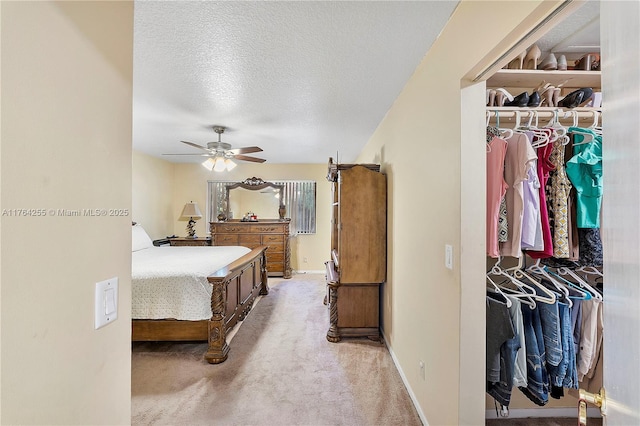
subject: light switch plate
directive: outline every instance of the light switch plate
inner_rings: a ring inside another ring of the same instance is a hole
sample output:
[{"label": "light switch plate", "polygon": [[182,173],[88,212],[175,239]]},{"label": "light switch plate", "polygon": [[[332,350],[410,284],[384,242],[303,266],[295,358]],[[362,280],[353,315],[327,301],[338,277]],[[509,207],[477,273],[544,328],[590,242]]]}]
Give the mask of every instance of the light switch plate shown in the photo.
[{"label": "light switch plate", "polygon": [[452,270],[453,268],[453,249],[452,245],[446,244],[445,247],[445,267],[448,269]]},{"label": "light switch plate", "polygon": [[95,329],[98,329],[112,322],[117,319],[118,311],[118,278],[116,277],[96,283],[95,292],[95,305],[94,309],[95,315]]}]

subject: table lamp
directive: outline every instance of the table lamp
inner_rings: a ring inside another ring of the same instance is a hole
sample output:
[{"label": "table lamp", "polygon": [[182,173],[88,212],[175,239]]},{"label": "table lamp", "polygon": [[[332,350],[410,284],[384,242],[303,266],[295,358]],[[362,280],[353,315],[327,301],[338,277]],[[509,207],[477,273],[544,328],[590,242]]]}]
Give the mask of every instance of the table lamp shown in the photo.
[{"label": "table lamp", "polygon": [[188,220],[187,230],[188,234],[186,238],[190,238],[193,239],[197,238],[193,225],[195,224],[195,220],[202,218],[202,215],[198,207],[197,203],[191,201],[191,202],[185,204],[181,216],[181,220]]}]

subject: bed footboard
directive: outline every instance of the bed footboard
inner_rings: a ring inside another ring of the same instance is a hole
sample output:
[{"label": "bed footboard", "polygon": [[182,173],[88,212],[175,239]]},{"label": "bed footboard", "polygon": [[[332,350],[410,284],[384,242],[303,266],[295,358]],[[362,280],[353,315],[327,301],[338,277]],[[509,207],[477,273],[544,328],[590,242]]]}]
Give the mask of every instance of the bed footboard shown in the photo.
[{"label": "bed footboard", "polygon": [[197,321],[183,321],[170,319],[158,320],[132,320],[132,341],[195,341],[208,340],[208,349],[204,358],[210,363],[217,364],[226,360],[229,352],[229,347],[226,342],[227,333],[236,325],[238,321],[242,321],[249,313],[257,295],[267,295],[269,291],[267,281],[266,254],[267,246],[260,246],[206,278],[212,285],[211,307],[212,316],[209,320]]},{"label": "bed footboard", "polygon": [[226,341],[227,332],[233,328],[238,321],[242,321],[248,314],[256,297],[260,295],[267,295],[269,291],[267,280],[266,257],[266,246],[262,246],[255,249],[226,267],[211,275],[207,278],[213,287],[211,302],[212,317],[208,322],[208,349],[204,357],[209,363],[216,364],[225,361],[228,355],[229,347]]}]

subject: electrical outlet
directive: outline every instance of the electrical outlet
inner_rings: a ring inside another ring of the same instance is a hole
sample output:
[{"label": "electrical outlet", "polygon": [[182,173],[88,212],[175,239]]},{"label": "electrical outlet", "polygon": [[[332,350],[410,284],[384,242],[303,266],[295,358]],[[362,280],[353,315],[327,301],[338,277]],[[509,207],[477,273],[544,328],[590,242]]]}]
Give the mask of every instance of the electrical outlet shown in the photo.
[{"label": "electrical outlet", "polygon": [[307,257],[303,257],[303,263],[308,263],[308,261]]},{"label": "electrical outlet", "polygon": [[420,372],[420,376],[422,380],[426,380],[425,369],[425,365],[424,361],[420,360],[419,363]]}]

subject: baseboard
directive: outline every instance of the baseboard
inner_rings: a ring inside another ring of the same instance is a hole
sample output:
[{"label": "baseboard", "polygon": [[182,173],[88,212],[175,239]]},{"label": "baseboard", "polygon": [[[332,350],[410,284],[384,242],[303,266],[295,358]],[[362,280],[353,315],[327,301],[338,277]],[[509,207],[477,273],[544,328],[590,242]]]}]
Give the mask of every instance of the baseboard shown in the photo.
[{"label": "baseboard", "polygon": [[[501,417],[497,415],[495,409],[487,409],[485,413],[485,419],[508,418],[573,418],[577,419],[578,415],[578,408],[551,408],[539,407],[541,408],[517,409],[510,409],[508,417]],[[601,414],[599,409],[594,407],[589,407],[587,410],[587,418],[600,418]]]},{"label": "baseboard", "polygon": [[297,270],[293,271],[293,274],[325,274],[326,272],[326,270]]},{"label": "baseboard", "polygon": [[429,424],[424,413],[421,408],[415,395],[412,390],[404,373],[393,351],[389,345],[385,333],[381,330],[381,335],[386,346],[398,371],[405,386],[409,394],[411,400],[418,413],[419,417],[422,422],[424,426],[429,426]]}]

